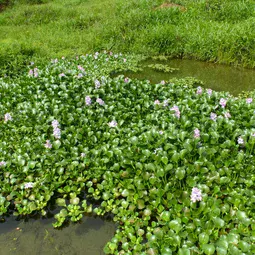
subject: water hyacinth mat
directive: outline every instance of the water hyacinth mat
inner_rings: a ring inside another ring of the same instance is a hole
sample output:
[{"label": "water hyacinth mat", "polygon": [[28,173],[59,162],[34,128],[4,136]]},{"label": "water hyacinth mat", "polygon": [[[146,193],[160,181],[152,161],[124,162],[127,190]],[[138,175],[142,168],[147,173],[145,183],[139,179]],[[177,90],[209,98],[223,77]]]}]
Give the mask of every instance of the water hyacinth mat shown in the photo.
[{"label": "water hyacinth mat", "polygon": [[1,176],[0,193],[0,214],[29,215],[35,213],[46,214],[48,204],[53,200],[61,207],[55,218],[54,227],[59,227],[67,221],[79,221],[85,213],[93,213],[98,215],[111,214],[118,225],[115,235],[106,245],[103,251],[107,254],[183,254],[255,254],[255,203],[254,184],[255,104],[253,91],[248,98],[236,98],[225,92],[217,92],[199,87],[194,87],[192,78],[152,84],[148,81],[132,80],[121,75],[115,78],[109,77],[112,72],[128,70],[136,70],[138,57],[104,52],[83,56],[72,59],[56,59],[44,66],[36,66],[32,62],[26,74],[12,79],[6,77],[0,80],[0,172]]}]

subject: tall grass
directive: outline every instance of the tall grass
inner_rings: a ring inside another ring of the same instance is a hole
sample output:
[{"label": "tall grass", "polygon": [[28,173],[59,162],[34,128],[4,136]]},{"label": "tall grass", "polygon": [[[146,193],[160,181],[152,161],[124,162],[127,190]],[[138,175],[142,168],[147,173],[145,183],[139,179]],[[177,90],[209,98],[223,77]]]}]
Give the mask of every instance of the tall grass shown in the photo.
[{"label": "tall grass", "polygon": [[251,67],[255,66],[254,55],[255,21],[254,0],[217,0],[195,1],[182,0],[170,1],[185,7],[156,8],[166,1],[160,0],[132,0],[128,1],[118,0],[27,0],[17,1],[13,0],[12,5],[0,14],[0,63],[3,70],[12,60],[17,62],[11,69],[15,69],[18,60],[21,65],[32,58],[49,58],[82,54],[93,51],[108,50],[149,54],[164,54],[179,57],[191,57],[203,60],[238,64]]}]

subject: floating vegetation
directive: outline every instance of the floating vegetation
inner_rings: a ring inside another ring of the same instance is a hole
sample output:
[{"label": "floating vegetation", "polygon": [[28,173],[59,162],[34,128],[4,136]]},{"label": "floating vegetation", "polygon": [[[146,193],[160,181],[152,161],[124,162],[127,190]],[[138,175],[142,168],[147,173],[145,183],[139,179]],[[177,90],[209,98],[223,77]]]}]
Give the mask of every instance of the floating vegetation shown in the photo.
[{"label": "floating vegetation", "polygon": [[167,65],[163,64],[152,64],[148,65],[148,67],[154,70],[161,72],[167,73],[171,73],[175,71],[177,71],[180,69],[178,68],[173,68]]},{"label": "floating vegetation", "polygon": [[[112,79],[109,75],[113,70],[129,70],[139,60],[133,56],[109,53],[96,53],[71,59],[54,60],[46,66],[31,65],[25,74],[13,79],[5,78],[0,80],[0,93],[1,97],[0,112],[0,214],[12,213],[16,215],[28,215],[38,212],[45,215],[48,202],[54,200],[61,210],[55,215],[54,227],[60,227],[66,221],[80,221],[86,213],[94,213],[100,216],[109,213],[113,214],[113,220],[119,224],[115,235],[104,247],[105,254],[216,254],[255,254],[255,160],[254,155],[255,133],[255,114],[254,91],[245,97],[236,98],[227,93],[192,86],[198,81],[192,79],[152,84],[148,81],[133,80],[122,75]],[[89,199],[95,202],[90,204]]]}]

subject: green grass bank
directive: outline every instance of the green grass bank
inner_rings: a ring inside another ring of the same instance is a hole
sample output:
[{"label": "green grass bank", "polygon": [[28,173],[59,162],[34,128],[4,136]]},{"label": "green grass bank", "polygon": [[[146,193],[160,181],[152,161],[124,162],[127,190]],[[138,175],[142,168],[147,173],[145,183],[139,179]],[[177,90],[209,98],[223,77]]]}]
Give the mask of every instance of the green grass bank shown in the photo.
[{"label": "green grass bank", "polygon": [[[140,53],[147,55],[154,55],[163,54],[181,58],[184,57],[229,64],[238,64],[249,67],[255,67],[255,2],[251,0],[199,0],[195,1],[179,0],[172,1],[152,0],[125,1],[121,0],[52,0],[24,0],[22,1],[11,1],[10,5],[0,13],[0,56],[1,74],[19,71],[26,63],[32,59],[52,58],[56,57],[80,55],[85,53],[105,50],[110,51]],[[1,0],[0,4],[8,1]]]}]

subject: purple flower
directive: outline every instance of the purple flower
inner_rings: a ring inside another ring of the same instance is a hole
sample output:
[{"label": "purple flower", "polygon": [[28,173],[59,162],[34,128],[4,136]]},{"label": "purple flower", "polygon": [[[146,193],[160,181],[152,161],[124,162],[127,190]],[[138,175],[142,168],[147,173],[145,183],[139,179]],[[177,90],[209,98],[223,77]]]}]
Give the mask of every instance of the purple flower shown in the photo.
[{"label": "purple flower", "polygon": [[163,106],[166,107],[168,106],[168,99],[167,99],[163,101]]},{"label": "purple flower", "polygon": [[180,116],[180,111],[178,106],[174,105],[170,110],[175,111],[175,115],[179,120]]},{"label": "purple flower", "polygon": [[83,72],[86,70],[80,65],[78,65],[78,69]]},{"label": "purple flower", "polygon": [[165,85],[165,81],[163,79],[160,83],[161,85]]},{"label": "purple flower", "polygon": [[53,128],[55,128],[59,127],[59,122],[57,120],[53,120],[51,125],[52,125]]},{"label": "purple flower", "polygon": [[213,113],[210,114],[210,119],[214,121],[216,121],[217,118],[217,114]]},{"label": "purple flower", "polygon": [[12,115],[11,117],[10,113],[6,113],[4,116],[4,122],[11,121],[12,121]]},{"label": "purple flower", "polygon": [[198,87],[197,88],[196,94],[202,94],[202,89],[200,86]]},{"label": "purple flower", "polygon": [[219,104],[223,107],[221,108],[225,108],[227,101],[226,99],[222,98],[221,97]]},{"label": "purple flower", "polygon": [[160,135],[163,135],[164,132],[161,130],[159,132]]},{"label": "purple flower", "polygon": [[33,70],[31,68],[28,73],[29,76],[33,76]]},{"label": "purple flower", "polygon": [[38,77],[38,68],[34,68],[34,77]]},{"label": "purple flower", "polygon": [[224,117],[228,119],[228,118],[232,117],[231,116],[229,112],[224,112]]},{"label": "purple flower", "polygon": [[201,190],[195,187],[193,189],[192,187],[191,200],[193,203],[194,203],[198,201],[201,201],[202,199],[202,195]]},{"label": "purple flower", "polygon": [[82,72],[81,74],[80,72],[77,76],[77,78],[82,78],[83,76]]},{"label": "purple flower", "polygon": [[52,148],[52,144],[51,144],[50,140],[46,140],[46,142],[44,146],[46,147],[44,148],[51,149]]},{"label": "purple flower", "polygon": [[212,94],[212,89],[207,89],[207,92],[210,97]]},{"label": "purple flower", "polygon": [[61,132],[60,128],[57,127],[53,129],[53,135],[56,139],[60,139],[61,137]]},{"label": "purple flower", "polygon": [[255,137],[255,133],[254,132],[251,136]]},{"label": "purple flower", "polygon": [[116,127],[117,126],[117,122],[113,120],[107,124],[109,125],[107,126],[112,127]]},{"label": "purple flower", "polygon": [[244,143],[244,141],[242,137],[241,136],[237,138],[239,139],[237,141],[239,145],[243,145]]},{"label": "purple flower", "polygon": [[59,76],[60,77],[64,77],[66,75],[64,73],[60,73]]},{"label": "purple flower", "polygon": [[129,82],[129,78],[127,76],[124,80],[125,83],[128,83]]},{"label": "purple flower", "polygon": [[101,98],[97,98],[96,102],[101,105],[102,105],[106,104],[104,102]]},{"label": "purple flower", "polygon": [[97,80],[95,80],[95,88],[98,89],[99,89],[101,85],[99,81]]},{"label": "purple flower", "polygon": [[159,100],[155,100],[154,103],[154,105],[160,105],[160,101]]},{"label": "purple flower", "polygon": [[247,98],[246,101],[247,104],[251,104],[253,100],[252,98]]},{"label": "purple flower", "polygon": [[24,187],[25,189],[32,188],[34,187],[34,183],[30,182],[27,183],[26,182]]},{"label": "purple flower", "polygon": [[197,127],[194,131],[194,138],[198,139],[199,137],[200,139],[200,131]]},{"label": "purple flower", "polygon": [[6,166],[6,162],[5,161],[1,161],[0,163],[0,167],[2,167]]},{"label": "purple flower", "polygon": [[59,122],[57,120],[53,120],[52,123],[53,130],[53,134],[56,139],[60,139],[61,135],[61,131],[59,127]]},{"label": "purple flower", "polygon": [[88,96],[86,96],[85,99],[86,105],[91,105],[91,98]]}]

